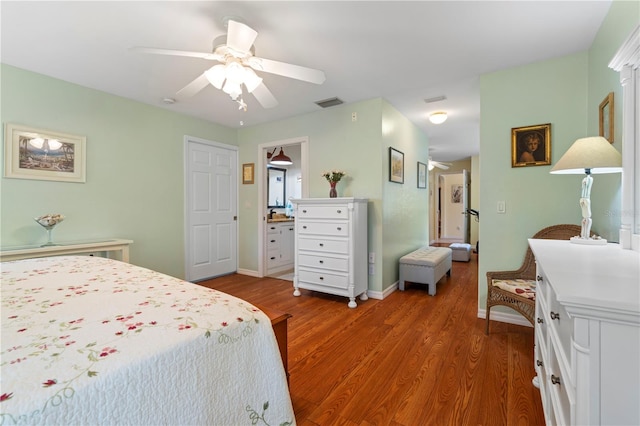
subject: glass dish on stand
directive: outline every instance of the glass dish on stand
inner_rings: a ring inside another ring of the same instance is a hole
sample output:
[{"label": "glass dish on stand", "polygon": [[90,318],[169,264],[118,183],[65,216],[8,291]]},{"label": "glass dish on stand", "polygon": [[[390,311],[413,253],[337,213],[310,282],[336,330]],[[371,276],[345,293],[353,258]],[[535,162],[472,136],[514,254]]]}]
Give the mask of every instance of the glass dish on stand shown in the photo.
[{"label": "glass dish on stand", "polygon": [[53,246],[57,245],[52,241],[52,230],[56,225],[64,220],[64,216],[60,214],[49,214],[34,218],[37,223],[47,230],[48,236],[48,242],[41,246],[43,247],[49,246]]}]

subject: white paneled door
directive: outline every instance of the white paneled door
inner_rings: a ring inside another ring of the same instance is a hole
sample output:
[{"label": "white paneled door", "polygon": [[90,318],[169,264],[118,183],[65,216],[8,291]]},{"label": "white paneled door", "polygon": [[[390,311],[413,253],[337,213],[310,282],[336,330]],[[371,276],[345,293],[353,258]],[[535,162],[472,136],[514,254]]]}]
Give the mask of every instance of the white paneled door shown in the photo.
[{"label": "white paneled door", "polygon": [[223,145],[186,137],[185,185],[186,203],[186,254],[185,258],[186,280],[196,281],[235,272],[237,268],[237,151],[235,147]]}]

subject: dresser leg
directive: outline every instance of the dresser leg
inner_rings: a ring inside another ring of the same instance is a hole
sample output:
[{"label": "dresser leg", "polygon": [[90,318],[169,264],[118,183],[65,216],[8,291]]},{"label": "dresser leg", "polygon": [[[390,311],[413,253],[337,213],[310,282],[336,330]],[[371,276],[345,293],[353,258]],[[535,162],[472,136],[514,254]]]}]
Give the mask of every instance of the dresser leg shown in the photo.
[{"label": "dresser leg", "polygon": [[349,300],[348,307],[351,308],[355,308],[357,307],[357,303],[355,301],[355,297],[350,297],[350,302]]},{"label": "dresser leg", "polygon": [[532,382],[533,386],[539,389],[540,387],[539,381],[539,377],[537,376],[535,376],[532,380]]},{"label": "dresser leg", "polygon": [[301,293],[298,288],[295,288],[293,294],[295,296],[301,296]]}]

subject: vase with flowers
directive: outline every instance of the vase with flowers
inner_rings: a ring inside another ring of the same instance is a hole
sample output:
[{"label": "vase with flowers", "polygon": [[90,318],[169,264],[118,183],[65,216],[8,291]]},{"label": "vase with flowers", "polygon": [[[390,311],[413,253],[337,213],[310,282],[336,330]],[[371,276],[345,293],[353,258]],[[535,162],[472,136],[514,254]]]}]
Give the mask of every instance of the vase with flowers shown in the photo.
[{"label": "vase with flowers", "polygon": [[347,174],[343,171],[339,170],[333,170],[331,171],[326,171],[321,175],[330,183],[330,187],[329,198],[337,198],[336,184]]}]

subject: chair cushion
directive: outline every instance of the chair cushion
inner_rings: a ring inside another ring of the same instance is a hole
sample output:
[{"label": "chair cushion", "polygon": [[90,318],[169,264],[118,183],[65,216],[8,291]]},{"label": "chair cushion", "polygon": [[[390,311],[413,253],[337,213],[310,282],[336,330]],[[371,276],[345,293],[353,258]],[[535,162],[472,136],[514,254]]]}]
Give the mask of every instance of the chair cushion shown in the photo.
[{"label": "chair cushion", "polygon": [[535,280],[513,279],[504,280],[500,279],[492,279],[492,285],[504,290],[532,300],[535,300],[536,283]]}]

